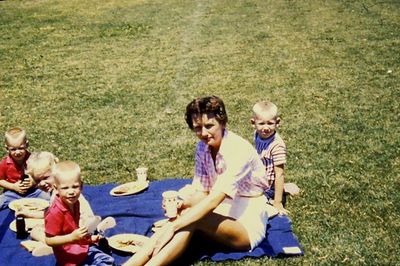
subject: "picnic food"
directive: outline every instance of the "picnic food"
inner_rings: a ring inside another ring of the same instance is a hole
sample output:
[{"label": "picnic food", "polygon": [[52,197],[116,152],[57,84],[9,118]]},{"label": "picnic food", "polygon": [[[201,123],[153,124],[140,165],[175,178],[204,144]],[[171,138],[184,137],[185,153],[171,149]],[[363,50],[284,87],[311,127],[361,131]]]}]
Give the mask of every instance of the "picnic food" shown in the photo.
[{"label": "picnic food", "polygon": [[121,196],[130,195],[141,192],[149,186],[149,183],[147,182],[138,182],[134,181],[136,182],[131,182],[120,185],[114,188],[110,191],[110,195],[115,196]]},{"label": "picnic food", "polygon": [[137,250],[143,246],[149,239],[148,237],[142,235],[134,234],[118,234],[108,238],[109,245],[114,249],[126,252],[133,253],[137,252]]},{"label": "picnic food", "polygon": [[113,191],[115,194],[120,194],[127,193],[129,190],[130,189],[126,186],[121,186],[119,187]]},{"label": "picnic food", "polygon": [[49,202],[43,199],[37,198],[25,198],[21,199],[15,200],[9,203],[9,207],[10,209],[15,211],[23,209],[25,210],[32,211],[41,211],[45,209],[49,206]]}]

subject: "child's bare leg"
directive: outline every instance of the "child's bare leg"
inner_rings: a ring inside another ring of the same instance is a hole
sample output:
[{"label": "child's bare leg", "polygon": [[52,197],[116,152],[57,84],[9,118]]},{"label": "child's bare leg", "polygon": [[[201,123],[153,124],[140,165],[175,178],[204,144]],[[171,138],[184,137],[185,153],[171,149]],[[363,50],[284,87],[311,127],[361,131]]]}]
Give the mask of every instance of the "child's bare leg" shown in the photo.
[{"label": "child's bare leg", "polygon": [[36,247],[32,250],[32,255],[35,256],[43,256],[48,255],[53,253],[53,252],[52,248],[46,245],[45,238],[45,233],[44,226],[40,225],[38,225],[33,228],[32,229],[30,235],[32,239],[37,241],[41,243],[41,244]]},{"label": "child's bare leg", "polygon": [[40,225],[36,225],[38,226],[33,227],[31,231],[30,235],[33,240],[39,241],[45,244],[45,235],[44,226]]}]

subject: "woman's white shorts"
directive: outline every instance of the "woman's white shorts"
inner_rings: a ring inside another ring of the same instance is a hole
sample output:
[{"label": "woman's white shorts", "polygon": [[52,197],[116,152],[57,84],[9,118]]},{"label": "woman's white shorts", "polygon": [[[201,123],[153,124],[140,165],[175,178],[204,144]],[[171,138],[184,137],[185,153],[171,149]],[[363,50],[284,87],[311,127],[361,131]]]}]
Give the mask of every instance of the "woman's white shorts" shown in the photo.
[{"label": "woman's white shorts", "polygon": [[266,204],[267,200],[265,196],[263,195],[256,197],[242,197],[238,196],[233,199],[227,198],[223,201],[218,206],[214,211],[214,213],[218,214],[232,218],[236,220],[243,225],[247,232],[250,240],[251,250],[257,246],[265,237],[266,231],[266,227],[268,220],[268,216],[266,212]]}]

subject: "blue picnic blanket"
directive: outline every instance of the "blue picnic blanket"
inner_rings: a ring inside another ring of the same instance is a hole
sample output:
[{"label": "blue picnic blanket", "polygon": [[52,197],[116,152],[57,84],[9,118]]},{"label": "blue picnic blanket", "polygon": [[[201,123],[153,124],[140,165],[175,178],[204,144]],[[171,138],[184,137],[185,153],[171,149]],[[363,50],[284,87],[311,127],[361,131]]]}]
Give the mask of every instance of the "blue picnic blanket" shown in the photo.
[{"label": "blue picnic blanket", "polygon": [[[163,191],[170,190],[177,190],[185,185],[190,183],[190,179],[178,179],[168,178],[161,181],[150,182],[149,187],[144,191],[134,195],[118,197],[114,197],[109,194],[110,190],[118,185],[116,184],[90,185],[85,185],[83,189],[83,194],[90,203],[95,214],[99,215],[103,218],[110,216],[115,217],[117,225],[113,228],[106,231],[106,236],[110,236],[122,233],[134,233],[149,236],[153,235],[151,229],[154,222],[159,220],[165,218],[161,205],[162,198],[161,195]],[[210,245],[210,243],[199,245],[194,244],[189,246],[188,250],[183,256],[179,265],[189,264],[197,260],[201,260],[208,259],[213,261],[234,260],[238,260],[245,257],[259,257],[263,256],[276,257],[299,255],[303,255],[303,250],[299,243],[297,238],[293,233],[290,219],[286,216],[275,216],[269,220],[267,231],[267,235],[264,241],[251,252],[233,252],[216,246]],[[21,240],[16,239],[16,234],[9,229],[9,225],[14,219],[14,212],[8,209],[0,211],[0,265],[30,265],[55,266],[55,259],[53,255],[38,257],[34,257],[27,251],[20,246]],[[113,256],[117,264],[123,264],[130,256],[130,254],[125,254],[114,251]],[[195,243],[202,241],[192,241]]]}]

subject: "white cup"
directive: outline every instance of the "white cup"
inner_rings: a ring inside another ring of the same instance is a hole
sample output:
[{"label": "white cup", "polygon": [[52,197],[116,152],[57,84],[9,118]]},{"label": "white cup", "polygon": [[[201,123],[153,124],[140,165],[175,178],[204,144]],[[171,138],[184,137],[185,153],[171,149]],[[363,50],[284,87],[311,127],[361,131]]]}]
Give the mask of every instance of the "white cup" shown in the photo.
[{"label": "white cup", "polygon": [[144,167],[138,167],[140,168],[136,168],[137,180],[140,183],[145,183],[147,180],[147,174],[148,168]]},{"label": "white cup", "polygon": [[177,217],[178,211],[178,207],[177,209],[178,203],[178,192],[173,190],[169,190],[162,193],[163,200],[163,204],[165,211],[165,216],[171,219]]}]

